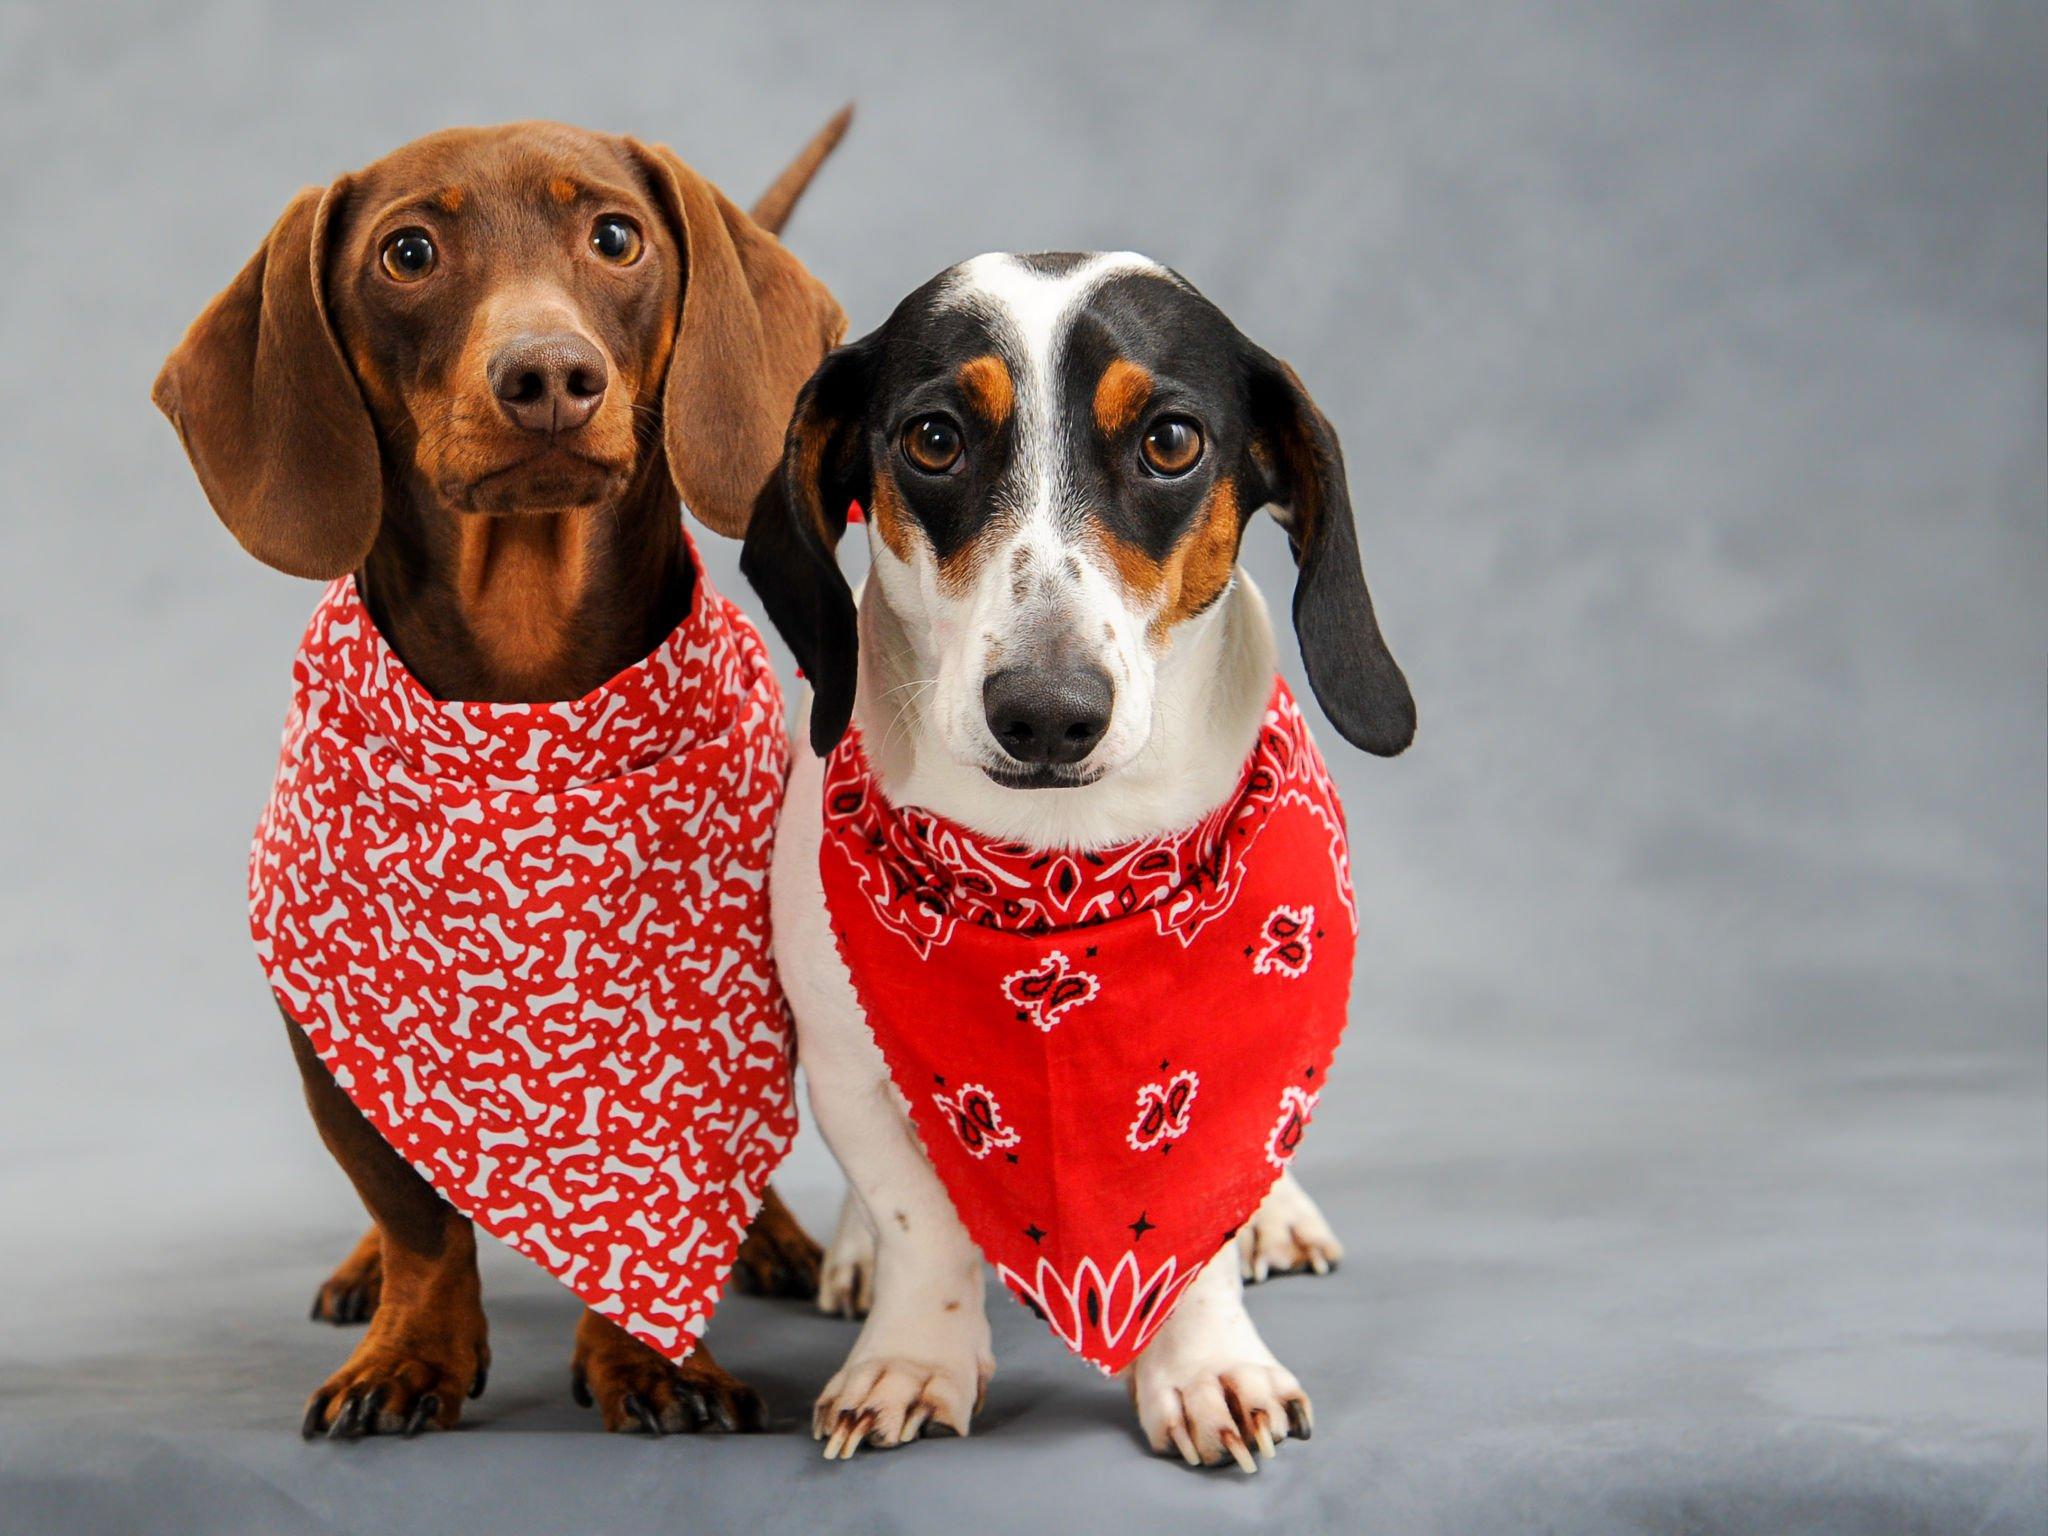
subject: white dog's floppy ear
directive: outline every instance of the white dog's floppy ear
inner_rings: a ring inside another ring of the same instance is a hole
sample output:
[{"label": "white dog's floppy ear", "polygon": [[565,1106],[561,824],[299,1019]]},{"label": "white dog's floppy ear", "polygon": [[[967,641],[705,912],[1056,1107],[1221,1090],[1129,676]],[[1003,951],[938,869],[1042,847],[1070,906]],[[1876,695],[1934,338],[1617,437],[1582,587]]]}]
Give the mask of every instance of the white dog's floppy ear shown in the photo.
[{"label": "white dog's floppy ear", "polygon": [[864,340],[831,353],[800,391],[786,437],[780,470],[764,490],[747,527],[739,565],[811,683],[810,740],[819,757],[829,753],[849,724],[857,679],[858,645],[856,610],[849,587],[835,555],[851,502],[870,503],[870,471],[864,435],[865,408],[871,373],[871,345]]},{"label": "white dog's floppy ear", "polygon": [[1325,714],[1349,742],[1377,756],[1396,756],[1413,741],[1417,712],[1407,681],[1382,637],[1362,571],[1342,456],[1336,435],[1291,368],[1255,347],[1249,347],[1249,393],[1255,442],[1254,458],[1277,516],[1287,530],[1298,569],[1293,605],[1294,624],[1310,684]]}]

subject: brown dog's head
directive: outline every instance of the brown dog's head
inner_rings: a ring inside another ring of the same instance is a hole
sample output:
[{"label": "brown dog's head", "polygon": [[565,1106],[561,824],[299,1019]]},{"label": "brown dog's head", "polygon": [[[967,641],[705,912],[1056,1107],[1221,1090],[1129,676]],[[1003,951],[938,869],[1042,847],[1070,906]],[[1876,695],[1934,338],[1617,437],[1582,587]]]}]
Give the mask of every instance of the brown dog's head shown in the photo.
[{"label": "brown dog's head", "polygon": [[[790,406],[809,371],[845,328],[838,305],[775,238],[667,149],[548,123],[434,133],[291,203],[253,259],[200,316],[159,374],[153,397],[178,429],[215,512],[252,555],[290,574],[326,578],[357,568],[376,539],[387,483],[451,514],[553,512],[612,505],[661,454],[686,505],[716,531],[737,536],[777,463]],[[777,227],[795,195],[779,185],[762,216]]]}]

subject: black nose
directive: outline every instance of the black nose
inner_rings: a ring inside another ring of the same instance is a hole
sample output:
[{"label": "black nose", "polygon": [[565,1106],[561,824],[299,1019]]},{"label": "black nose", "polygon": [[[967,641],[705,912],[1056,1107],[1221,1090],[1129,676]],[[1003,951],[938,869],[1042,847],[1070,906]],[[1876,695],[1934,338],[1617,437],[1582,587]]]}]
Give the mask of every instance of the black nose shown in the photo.
[{"label": "black nose", "polygon": [[595,414],[607,387],[607,369],[602,355],[591,341],[570,331],[520,337],[501,348],[489,365],[489,382],[504,414],[515,425],[527,431],[557,434],[576,430]]},{"label": "black nose", "polygon": [[1011,759],[1026,765],[1071,764],[1084,759],[1104,735],[1111,718],[1114,695],[1111,677],[1099,668],[1052,670],[1017,666],[993,673],[985,680],[983,692],[985,717],[992,734]]}]

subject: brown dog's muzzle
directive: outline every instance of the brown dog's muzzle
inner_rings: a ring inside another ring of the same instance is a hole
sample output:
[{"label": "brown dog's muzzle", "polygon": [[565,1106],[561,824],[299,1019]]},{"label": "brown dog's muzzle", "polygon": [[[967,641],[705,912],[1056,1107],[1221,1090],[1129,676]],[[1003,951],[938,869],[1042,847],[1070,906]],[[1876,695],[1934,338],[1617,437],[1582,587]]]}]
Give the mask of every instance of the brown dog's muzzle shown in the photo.
[{"label": "brown dog's muzzle", "polygon": [[578,430],[597,413],[609,383],[605,357],[589,339],[570,330],[517,336],[499,348],[487,367],[489,385],[505,418],[522,430],[554,437]]}]

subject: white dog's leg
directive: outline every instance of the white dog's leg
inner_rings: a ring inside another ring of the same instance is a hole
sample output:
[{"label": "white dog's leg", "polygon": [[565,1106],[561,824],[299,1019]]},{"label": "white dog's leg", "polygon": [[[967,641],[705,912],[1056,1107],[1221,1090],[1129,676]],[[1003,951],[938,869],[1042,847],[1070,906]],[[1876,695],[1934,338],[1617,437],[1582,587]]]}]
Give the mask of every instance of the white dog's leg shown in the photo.
[{"label": "white dog's leg", "polygon": [[772,872],[776,959],[798,1027],[799,1050],[814,1118],[862,1207],[855,1219],[873,1233],[872,1305],[847,1360],[822,1393],[814,1409],[814,1435],[827,1439],[827,1458],[849,1459],[861,1445],[895,1446],[942,1427],[964,1436],[994,1368],[980,1257],[921,1148],[864,1017],[830,931],[818,869],[821,775],[818,760],[800,749],[793,769]]},{"label": "white dog's leg", "polygon": [[858,1197],[849,1188],[842,1202],[837,1224],[823,1260],[816,1303],[821,1312],[853,1319],[864,1318],[872,1308],[876,1247],[876,1237]]},{"label": "white dog's leg", "polygon": [[1232,1459],[1246,1472],[1257,1471],[1253,1448],[1270,1459],[1282,1439],[1310,1437],[1314,1420],[1308,1398],[1295,1377],[1267,1350],[1244,1307],[1236,1253],[1228,1246],[1206,1265],[1149,1345],[1129,1369],[1128,1385],[1146,1437],[1155,1452],[1178,1454],[1191,1465],[1217,1465]]},{"label": "white dog's leg", "polygon": [[965,1435],[994,1368],[980,1257],[918,1144],[871,1039],[836,1042],[853,1059],[827,1062],[808,1034],[803,1038],[815,1120],[847,1172],[875,1234],[872,1307],[845,1364],[824,1389],[814,1409],[813,1435],[827,1438],[826,1457],[849,1459],[862,1444],[890,1447],[915,1439],[930,1425]]},{"label": "white dog's leg", "polygon": [[1330,1273],[1343,1258],[1344,1248],[1312,1198],[1288,1170],[1282,1174],[1252,1217],[1238,1230],[1237,1243],[1242,1279],[1252,1283],[1262,1282],[1271,1275],[1310,1271],[1320,1276]]}]

